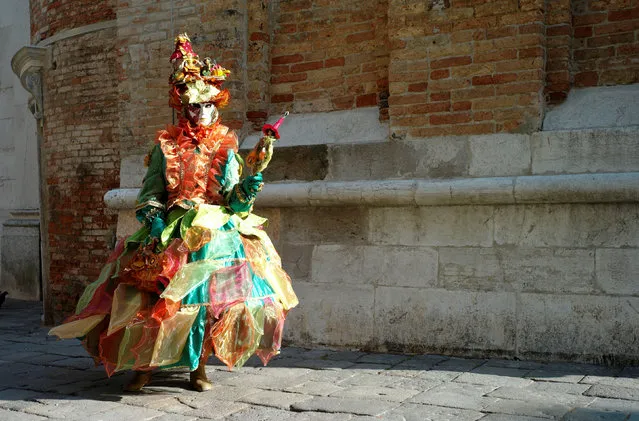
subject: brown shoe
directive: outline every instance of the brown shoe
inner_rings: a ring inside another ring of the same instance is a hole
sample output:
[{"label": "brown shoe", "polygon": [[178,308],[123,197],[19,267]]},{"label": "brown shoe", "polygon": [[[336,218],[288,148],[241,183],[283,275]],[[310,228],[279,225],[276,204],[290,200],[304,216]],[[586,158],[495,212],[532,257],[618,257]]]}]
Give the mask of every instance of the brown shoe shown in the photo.
[{"label": "brown shoe", "polygon": [[190,373],[190,383],[193,389],[200,392],[207,391],[212,389],[212,384],[207,377],[205,370],[205,364],[201,363],[198,368]]},{"label": "brown shoe", "polygon": [[152,375],[151,371],[135,371],[132,379],[124,388],[125,391],[132,392],[137,392],[141,390],[144,386],[150,382]]}]

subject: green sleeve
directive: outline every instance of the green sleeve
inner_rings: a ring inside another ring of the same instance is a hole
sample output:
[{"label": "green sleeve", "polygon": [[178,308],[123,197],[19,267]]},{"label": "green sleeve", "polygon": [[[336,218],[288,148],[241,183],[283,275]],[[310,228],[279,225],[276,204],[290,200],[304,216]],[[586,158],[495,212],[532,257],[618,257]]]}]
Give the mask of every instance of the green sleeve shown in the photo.
[{"label": "green sleeve", "polygon": [[160,145],[156,145],[151,152],[148,169],[143,181],[143,185],[136,202],[136,218],[141,222],[147,225],[151,223],[156,216],[164,217],[167,198],[165,172],[166,163]]}]

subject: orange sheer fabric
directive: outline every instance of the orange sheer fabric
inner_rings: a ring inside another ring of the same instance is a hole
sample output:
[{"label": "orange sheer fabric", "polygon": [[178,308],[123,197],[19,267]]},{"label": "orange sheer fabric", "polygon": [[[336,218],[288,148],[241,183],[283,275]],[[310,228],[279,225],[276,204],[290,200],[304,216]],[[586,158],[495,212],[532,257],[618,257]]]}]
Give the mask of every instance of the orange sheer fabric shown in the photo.
[{"label": "orange sheer fabric", "polygon": [[216,176],[221,175],[222,167],[227,162],[229,150],[236,152],[238,148],[237,135],[219,122],[207,127],[191,127],[187,121],[183,119],[178,126],[168,126],[167,129],[159,132],[156,142],[159,143],[166,159],[166,172],[167,190],[169,194],[167,208],[189,201],[197,203],[209,203],[218,204],[222,203],[223,199],[220,193],[221,186]]}]

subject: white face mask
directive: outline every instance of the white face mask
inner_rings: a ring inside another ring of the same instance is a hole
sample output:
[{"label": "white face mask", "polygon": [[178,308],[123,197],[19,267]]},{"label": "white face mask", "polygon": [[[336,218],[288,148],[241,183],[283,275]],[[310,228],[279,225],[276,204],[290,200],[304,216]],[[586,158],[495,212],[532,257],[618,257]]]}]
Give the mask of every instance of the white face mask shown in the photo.
[{"label": "white face mask", "polygon": [[209,103],[196,104],[190,104],[186,107],[186,111],[187,117],[191,122],[197,125],[208,126],[213,123],[218,119],[218,112],[216,108],[213,104]]}]

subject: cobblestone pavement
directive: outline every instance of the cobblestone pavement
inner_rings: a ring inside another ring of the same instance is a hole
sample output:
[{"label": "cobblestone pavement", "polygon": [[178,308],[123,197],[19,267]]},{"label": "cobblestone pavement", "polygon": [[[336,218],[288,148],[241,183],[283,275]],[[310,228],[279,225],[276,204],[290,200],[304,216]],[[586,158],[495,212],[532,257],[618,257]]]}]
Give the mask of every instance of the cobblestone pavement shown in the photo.
[{"label": "cobblestone pavement", "polygon": [[52,419],[104,421],[187,421],[201,419],[283,421],[362,420],[385,420],[530,421],[547,419],[564,420],[614,420],[639,421],[639,367],[611,368],[593,365],[560,363],[549,364],[493,359],[463,359],[434,355],[396,355],[288,347],[265,368],[254,362],[232,373],[211,358],[206,370],[214,383],[213,391],[198,393],[187,389],[188,374],[182,370],[159,372],[143,393],[133,394],[120,392],[130,373],[118,374],[107,380],[102,367],[95,367],[77,340],[60,341],[46,336],[47,329],[40,327],[39,303],[7,300],[0,310],[0,421],[24,421]]}]

